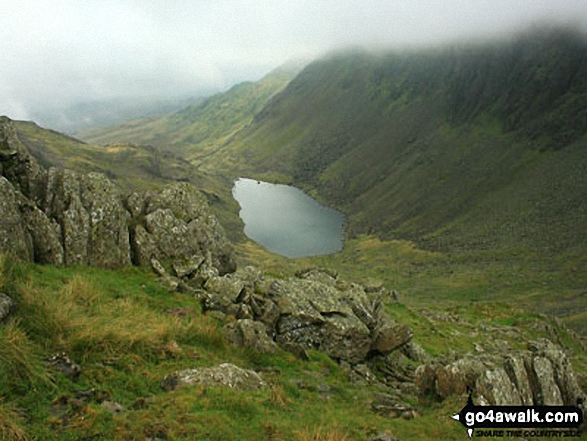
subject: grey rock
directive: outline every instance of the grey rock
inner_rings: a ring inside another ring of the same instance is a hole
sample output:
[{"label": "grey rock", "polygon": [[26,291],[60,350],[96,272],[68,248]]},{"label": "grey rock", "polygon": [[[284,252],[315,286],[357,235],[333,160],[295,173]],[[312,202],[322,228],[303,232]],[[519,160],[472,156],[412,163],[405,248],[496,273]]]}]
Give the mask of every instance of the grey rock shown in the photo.
[{"label": "grey rock", "polygon": [[537,405],[545,405],[549,406],[562,405],[564,404],[560,390],[555,380],[553,367],[551,361],[545,357],[538,356],[533,358],[532,362],[532,366],[534,373],[533,377],[534,377],[537,386],[534,390],[534,398]]},{"label": "grey rock", "polygon": [[292,354],[301,360],[308,361],[310,358],[308,353],[306,349],[301,345],[296,343],[290,342],[284,342],[279,345],[281,349]]},{"label": "grey rock", "polygon": [[5,294],[0,292],[0,323],[7,318],[15,308],[16,304],[12,299],[12,298]]},{"label": "grey rock", "polygon": [[506,354],[504,357],[504,368],[508,376],[514,385],[518,392],[521,405],[533,405],[533,400],[532,391],[530,385],[528,374],[524,365],[524,358],[519,355]]},{"label": "grey rock", "polygon": [[493,369],[489,369],[484,372],[477,381],[476,384],[478,394],[484,397],[487,401],[493,405],[520,405],[522,404],[519,392],[515,384],[513,384],[504,367],[498,366]]},{"label": "grey rock", "polygon": [[22,218],[19,208],[23,199],[8,180],[4,177],[0,177],[0,211],[2,214],[0,217],[0,253],[5,254],[24,261],[31,261],[33,257],[33,247],[31,238],[25,223]]},{"label": "grey rock", "polygon": [[409,419],[411,419],[413,410],[412,406],[402,401],[399,397],[384,393],[375,393],[371,405],[371,410],[378,414],[392,419],[402,417]]},{"label": "grey rock", "polygon": [[107,411],[113,414],[117,414],[122,413],[124,409],[123,406],[116,402],[108,401],[104,401],[101,403],[101,407]]},{"label": "grey rock", "polygon": [[[181,279],[204,283],[214,272],[221,275],[233,272],[236,268],[232,248],[216,218],[211,213],[204,196],[189,183],[174,183],[162,189],[141,194],[133,193],[125,197],[113,183],[100,173],[83,174],[54,168],[44,169],[27,151],[10,119],[0,117],[0,232],[0,252],[22,260],[58,264],[85,264],[113,268],[131,264],[148,265],[153,257],[162,262],[171,262],[175,274]],[[177,287],[183,291],[191,292],[181,280]]]},{"label": "grey rock", "polygon": [[268,337],[265,326],[260,322],[247,319],[243,319],[227,324],[223,327],[223,335],[228,342],[236,346],[248,348],[260,353],[274,353],[276,349],[276,343]]},{"label": "grey rock", "polygon": [[421,345],[412,340],[407,343],[401,347],[401,351],[411,360],[421,363],[428,363],[431,359],[430,355],[423,349]]},{"label": "grey rock", "polygon": [[151,191],[142,195],[134,194],[126,198],[126,205],[133,217],[131,232],[134,263],[144,265],[153,256],[162,261],[178,259],[184,261],[191,259],[200,259],[209,255],[210,265],[216,268],[221,275],[234,272],[236,268],[232,247],[228,241],[222,228],[210,211],[205,199],[197,189],[188,183],[174,183],[158,191]]},{"label": "grey rock", "polygon": [[400,439],[396,437],[392,434],[387,432],[383,432],[368,438],[367,441],[401,441]]},{"label": "grey rock", "polygon": [[389,353],[405,345],[410,342],[413,336],[413,332],[408,326],[401,324],[388,321],[383,323],[376,329],[371,347],[371,349],[380,353]]},{"label": "grey rock", "polygon": [[130,264],[130,245],[128,227],[130,216],[123,205],[119,189],[100,173],[91,173],[87,175],[81,175],[70,170],[59,170],[52,168],[48,170],[44,203],[41,207],[47,215],[58,223],[61,229],[64,252],[64,260],[66,264],[85,264],[113,268]]},{"label": "grey rock", "polygon": [[173,261],[172,266],[176,276],[181,279],[189,277],[196,273],[205,259],[205,257],[201,255],[192,255],[190,256],[186,256],[183,258],[178,258]]},{"label": "grey rock", "polygon": [[30,154],[18,136],[17,132],[11,120],[6,117],[0,117],[0,163],[2,166],[2,174],[10,181],[17,191],[21,193],[36,204],[40,203],[44,193],[43,189],[46,176],[46,172]]},{"label": "grey rock", "polygon": [[54,220],[50,220],[43,212],[31,203],[21,204],[21,216],[32,241],[33,261],[44,264],[60,264],[64,263],[64,251],[61,242],[61,228]]},{"label": "grey rock", "polygon": [[167,390],[173,390],[179,387],[191,386],[214,387],[224,387],[247,391],[257,390],[266,388],[267,384],[260,375],[251,370],[246,370],[232,364],[225,363],[215,367],[208,368],[190,369],[176,372],[165,377],[162,383],[163,388]]},{"label": "grey rock", "polygon": [[563,350],[549,341],[543,339],[529,343],[529,350],[511,350],[506,353],[499,352],[474,355],[469,354],[453,362],[445,364],[438,360],[419,366],[416,371],[415,381],[421,394],[434,393],[441,399],[465,393],[468,387],[474,390],[479,400],[494,405],[574,405],[578,399],[584,398],[585,394],[579,386],[574,373]]},{"label": "grey rock", "polygon": [[51,368],[60,372],[66,376],[74,380],[78,378],[81,373],[81,369],[80,365],[74,362],[68,355],[64,353],[60,353],[50,357],[47,361],[47,366]]},{"label": "grey rock", "polygon": [[383,311],[380,297],[371,298],[361,286],[339,280],[335,274],[315,268],[297,273],[297,277],[285,280],[267,279],[255,268],[247,268],[228,275],[209,277],[203,286],[207,293],[203,302],[205,309],[221,311],[239,318],[253,319],[262,322],[267,328],[267,334],[275,340],[278,345],[284,348],[296,348],[295,353],[300,353],[299,347],[306,351],[311,349],[320,350],[337,360],[347,361],[353,364],[359,363],[374,353],[387,354],[404,345],[412,339],[412,332],[409,327],[393,322]]},{"label": "grey rock", "polygon": [[88,214],[90,231],[88,247],[88,263],[95,266],[115,268],[131,264],[130,257],[130,244],[128,227],[130,219],[130,215],[123,206],[123,198],[117,187],[102,174],[98,173],[90,173],[80,178],[81,201]]},{"label": "grey rock", "polygon": [[155,273],[161,277],[168,277],[168,273],[167,272],[163,266],[159,261],[159,260],[154,257],[151,257],[150,261],[151,267]]}]

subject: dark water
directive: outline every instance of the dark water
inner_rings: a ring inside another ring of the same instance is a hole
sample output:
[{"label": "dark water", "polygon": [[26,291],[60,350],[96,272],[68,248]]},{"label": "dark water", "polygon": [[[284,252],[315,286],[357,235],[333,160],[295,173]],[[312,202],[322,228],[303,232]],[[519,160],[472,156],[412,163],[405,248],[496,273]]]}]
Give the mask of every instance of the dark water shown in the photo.
[{"label": "dark water", "polygon": [[250,238],[272,252],[291,258],[335,253],[343,248],[343,231],[346,220],[343,214],[335,210],[323,206],[300,190],[291,186],[261,182],[254,180],[241,178],[234,183],[233,195],[241,207],[240,216],[245,224],[244,232]]}]

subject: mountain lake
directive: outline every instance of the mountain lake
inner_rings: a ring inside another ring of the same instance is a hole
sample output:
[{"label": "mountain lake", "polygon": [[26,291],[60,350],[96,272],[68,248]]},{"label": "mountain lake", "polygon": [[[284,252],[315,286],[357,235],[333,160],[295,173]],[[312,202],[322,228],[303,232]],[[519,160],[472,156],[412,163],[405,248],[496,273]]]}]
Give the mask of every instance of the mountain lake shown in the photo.
[{"label": "mountain lake", "polygon": [[343,249],[343,240],[346,217],[340,212],[322,205],[299,189],[291,186],[270,183],[244,178],[236,180],[232,192],[234,197],[240,205],[241,209],[239,214],[245,225],[244,231],[247,236],[270,251],[291,258],[295,258],[335,253]]}]

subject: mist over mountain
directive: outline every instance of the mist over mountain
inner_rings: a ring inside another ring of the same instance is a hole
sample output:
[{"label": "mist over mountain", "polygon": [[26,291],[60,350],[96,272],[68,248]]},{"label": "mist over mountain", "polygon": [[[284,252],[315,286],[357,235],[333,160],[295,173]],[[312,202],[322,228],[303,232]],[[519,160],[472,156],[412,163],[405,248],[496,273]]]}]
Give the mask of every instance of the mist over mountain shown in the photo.
[{"label": "mist over mountain", "polygon": [[452,48],[374,54],[364,51],[340,52],[310,64],[259,112],[252,123],[218,153],[218,163],[227,163],[223,153],[240,157],[230,163],[238,169],[281,174],[284,179],[315,191],[324,200],[351,215],[351,230],[355,233],[376,232],[384,236],[417,239],[436,246],[483,247],[537,246],[559,251],[586,244],[585,227],[587,209],[585,189],[587,106],[587,44],[584,33],[558,28],[547,32],[529,32],[511,40]]},{"label": "mist over mountain", "polygon": [[32,110],[28,115],[28,119],[36,122],[43,126],[68,134],[72,134],[89,127],[110,126],[139,118],[151,118],[174,112],[199,102],[204,99],[200,97],[162,98],[138,98],[120,98],[105,100],[82,102],[78,102],[68,107],[59,108],[51,107]]}]

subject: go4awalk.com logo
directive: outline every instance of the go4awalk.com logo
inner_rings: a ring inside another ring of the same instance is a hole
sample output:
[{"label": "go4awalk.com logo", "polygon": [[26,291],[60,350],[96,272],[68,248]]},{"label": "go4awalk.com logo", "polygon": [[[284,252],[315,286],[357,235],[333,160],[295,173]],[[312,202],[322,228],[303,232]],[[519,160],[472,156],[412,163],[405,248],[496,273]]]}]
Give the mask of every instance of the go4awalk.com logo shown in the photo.
[{"label": "go4awalk.com logo", "polygon": [[467,403],[459,413],[450,417],[461,423],[467,430],[468,436],[491,437],[580,437],[582,433],[578,430],[583,422],[583,410],[578,406],[477,406],[473,403],[471,391]]}]

